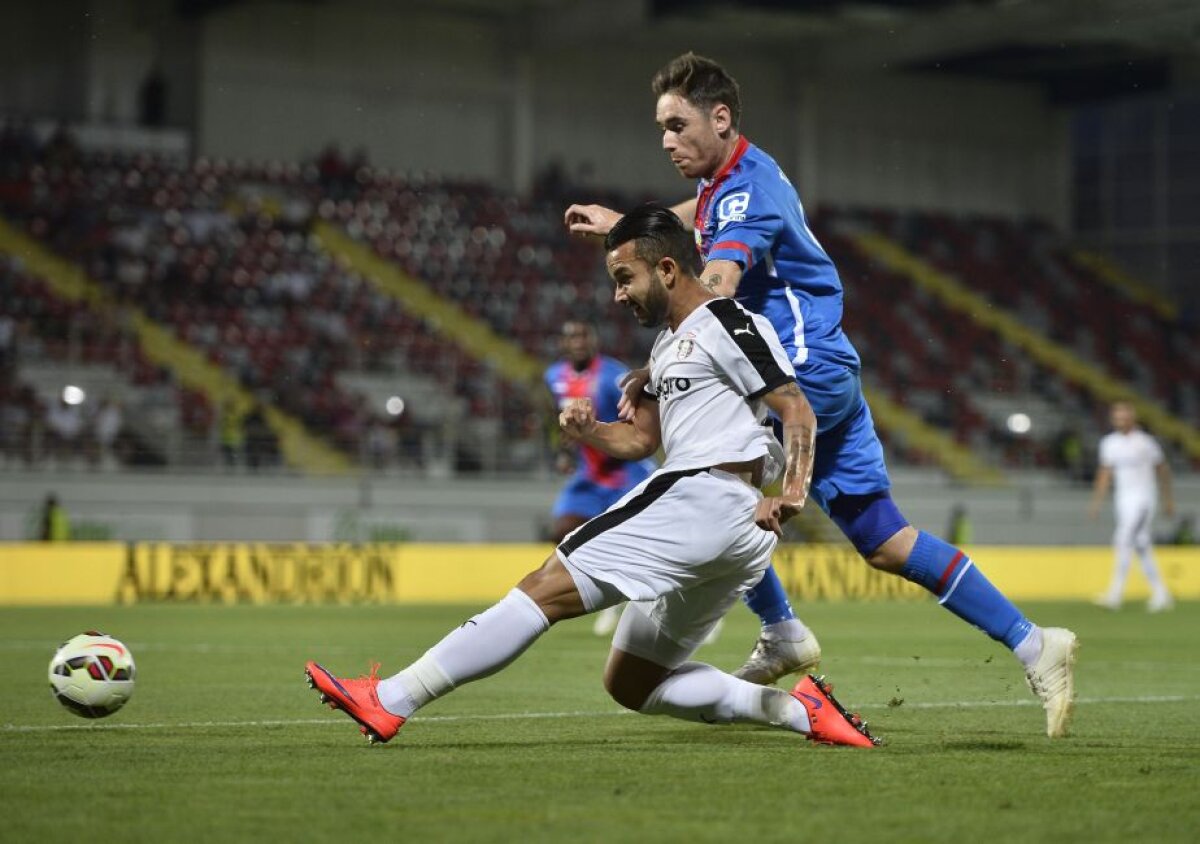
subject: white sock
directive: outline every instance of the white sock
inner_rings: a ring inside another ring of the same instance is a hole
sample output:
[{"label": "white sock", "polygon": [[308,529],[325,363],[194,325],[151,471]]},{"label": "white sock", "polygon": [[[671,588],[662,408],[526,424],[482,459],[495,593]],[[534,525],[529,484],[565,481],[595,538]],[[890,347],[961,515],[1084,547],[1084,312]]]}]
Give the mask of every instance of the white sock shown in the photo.
[{"label": "white sock", "polygon": [[798,642],[806,638],[811,632],[798,617],[762,626],[761,634],[765,638],[786,641]]},{"label": "white sock", "polygon": [[473,617],[445,637],[409,667],[381,682],[377,689],[380,702],[388,711],[406,718],[418,709],[462,684],[491,675],[511,663],[550,627],[546,616],[532,599],[515,587],[505,598],[482,613]]},{"label": "white sock", "polygon": [[783,690],[749,683],[704,663],[688,662],[676,669],[650,694],[640,711],[645,714],[661,714],[685,720],[724,724],[738,722],[748,722],[785,729],[807,734],[812,729],[804,705]]},{"label": "white sock", "polygon": [[1034,665],[1041,654],[1043,645],[1043,638],[1042,629],[1034,624],[1027,635],[1013,650],[1014,654],[1027,670]]}]

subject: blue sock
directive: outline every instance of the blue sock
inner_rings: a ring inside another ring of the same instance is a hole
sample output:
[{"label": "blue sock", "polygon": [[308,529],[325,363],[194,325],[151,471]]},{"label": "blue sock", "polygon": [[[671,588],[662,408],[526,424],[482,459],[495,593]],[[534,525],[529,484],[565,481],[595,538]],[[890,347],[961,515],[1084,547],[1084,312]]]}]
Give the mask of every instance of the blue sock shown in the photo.
[{"label": "blue sock", "polygon": [[786,593],[773,565],[770,565],[759,583],[743,595],[743,601],[760,619],[764,627],[770,624],[777,623],[797,618],[788,600]]},{"label": "blue sock", "polygon": [[938,597],[940,603],[956,615],[1014,650],[1035,627],[986,577],[962,551],[921,530],[918,538],[901,573],[903,577],[922,586]]}]

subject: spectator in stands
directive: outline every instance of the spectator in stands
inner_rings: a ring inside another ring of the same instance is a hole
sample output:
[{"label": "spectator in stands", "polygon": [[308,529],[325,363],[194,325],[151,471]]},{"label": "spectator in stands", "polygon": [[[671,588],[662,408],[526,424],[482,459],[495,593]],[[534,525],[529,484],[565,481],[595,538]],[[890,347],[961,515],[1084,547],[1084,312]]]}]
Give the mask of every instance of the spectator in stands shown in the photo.
[{"label": "spectator in stands", "polygon": [[221,405],[218,439],[223,464],[227,467],[236,467],[241,461],[241,456],[245,447],[245,439],[242,416],[238,413],[235,404],[228,400]]},{"label": "spectator in stands", "polygon": [[245,444],[246,465],[253,471],[273,466],[277,463],[277,444],[274,434],[267,422],[262,404],[256,403],[242,421],[242,427]]},{"label": "spectator in stands", "polygon": [[44,502],[42,510],[40,540],[48,542],[64,542],[70,540],[70,527],[68,515],[65,509],[58,500],[56,494],[49,493]]},{"label": "spectator in stands", "polygon": [[973,539],[973,527],[965,505],[960,503],[952,508],[947,530],[946,541],[956,546],[969,545]]},{"label": "spectator in stands", "polygon": [[123,427],[123,415],[120,403],[110,398],[105,398],[101,403],[92,421],[92,433],[95,446],[94,459],[102,465],[115,459],[115,446]]},{"label": "spectator in stands", "polygon": [[367,461],[369,466],[376,469],[386,469],[394,463],[397,454],[398,434],[394,427],[378,417],[373,417],[370,421],[365,440],[366,454]]},{"label": "spectator in stands", "polygon": [[66,398],[60,398],[59,402],[48,409],[45,420],[46,429],[49,436],[49,450],[56,459],[77,456],[80,452],[85,425],[85,421],[81,404],[72,404],[67,402]]},{"label": "spectator in stands", "polygon": [[1175,529],[1168,538],[1169,544],[1180,546],[1188,546],[1196,544],[1196,538],[1194,526],[1194,516],[1191,514],[1181,516]]}]

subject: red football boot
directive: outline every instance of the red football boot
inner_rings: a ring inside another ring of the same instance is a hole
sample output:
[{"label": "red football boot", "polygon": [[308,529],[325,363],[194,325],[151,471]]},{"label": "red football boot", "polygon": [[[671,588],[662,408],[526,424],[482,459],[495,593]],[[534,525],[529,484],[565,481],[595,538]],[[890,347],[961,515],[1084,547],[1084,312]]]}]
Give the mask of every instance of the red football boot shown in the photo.
[{"label": "red football boot", "polygon": [[360,725],[360,730],[372,744],[385,743],[395,736],[407,719],[387,711],[379,701],[376,691],[379,680],[377,673],[379,663],[374,664],[369,676],[356,679],[336,678],[316,662],[310,660],[306,663],[305,674],[309,687],[320,691],[320,701],[335,709],[341,710]]},{"label": "red football boot", "polygon": [[800,680],[790,693],[801,702],[807,711],[812,729],[807,736],[809,740],[819,744],[871,747],[881,745],[881,740],[872,736],[867,728],[867,724],[856,714],[847,712],[832,694],[832,687],[824,678],[809,674]]}]

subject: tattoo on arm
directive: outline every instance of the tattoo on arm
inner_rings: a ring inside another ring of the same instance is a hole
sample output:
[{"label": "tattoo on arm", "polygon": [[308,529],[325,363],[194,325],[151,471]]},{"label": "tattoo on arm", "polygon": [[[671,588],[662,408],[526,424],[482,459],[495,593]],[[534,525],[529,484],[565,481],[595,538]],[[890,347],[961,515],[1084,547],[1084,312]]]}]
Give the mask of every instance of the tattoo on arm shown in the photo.
[{"label": "tattoo on arm", "polygon": [[701,285],[711,292],[715,293],[722,282],[722,276],[719,274],[713,274],[701,280]]}]

